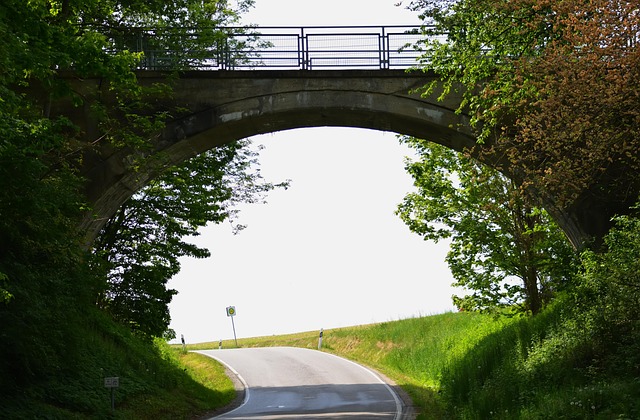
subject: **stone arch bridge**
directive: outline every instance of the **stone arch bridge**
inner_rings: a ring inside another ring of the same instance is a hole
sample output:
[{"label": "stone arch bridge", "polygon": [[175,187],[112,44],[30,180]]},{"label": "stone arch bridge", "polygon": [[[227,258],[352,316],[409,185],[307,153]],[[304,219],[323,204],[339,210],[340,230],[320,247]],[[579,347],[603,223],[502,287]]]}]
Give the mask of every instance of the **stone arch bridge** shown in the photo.
[{"label": "stone arch bridge", "polygon": [[[89,240],[93,240],[103,225],[129,197],[141,188],[163,168],[183,161],[214,147],[236,140],[260,134],[304,127],[337,126],[364,128],[399,133],[426,139],[461,152],[476,143],[466,115],[456,113],[461,98],[451,95],[444,101],[438,101],[439,91],[430,96],[422,96],[413,90],[436,79],[436,75],[419,71],[411,72],[393,66],[394,55],[389,52],[390,40],[381,37],[377,66],[373,68],[357,68],[310,70],[311,56],[307,50],[296,58],[297,69],[242,70],[226,69],[218,71],[197,70],[182,72],[178,78],[167,78],[163,72],[154,70],[141,70],[138,74],[140,84],[171,83],[174,93],[170,101],[156,106],[188,109],[185,115],[168,123],[163,131],[153,138],[152,148],[145,152],[144,166],[133,169],[132,164],[141,152],[128,150],[114,150],[106,146],[85,155],[82,171],[87,180],[86,193],[94,212],[84,223]],[[608,227],[610,217],[616,209],[609,208],[606,201],[593,202],[585,198],[577,201],[573,207],[559,210],[550,202],[548,208],[575,246],[579,247],[589,239],[601,237]],[[110,94],[102,80],[77,80],[68,75],[69,84],[86,99],[82,107],[73,107],[71,103],[60,102],[53,104],[56,113],[67,115],[80,126],[89,140],[101,137],[90,109],[93,98],[106,98]],[[326,170],[332,170],[329,162]]]}]

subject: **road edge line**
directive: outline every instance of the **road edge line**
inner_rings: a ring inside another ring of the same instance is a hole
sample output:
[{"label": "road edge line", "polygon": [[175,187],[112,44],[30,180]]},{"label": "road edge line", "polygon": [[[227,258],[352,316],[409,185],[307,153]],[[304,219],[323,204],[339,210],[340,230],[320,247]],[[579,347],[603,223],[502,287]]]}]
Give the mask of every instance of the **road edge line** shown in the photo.
[{"label": "road edge line", "polygon": [[335,354],[321,351],[323,353],[345,361],[357,366],[371,374],[375,378],[382,384],[385,386],[394,399],[396,406],[396,415],[394,416],[394,420],[401,420],[406,418],[402,415],[410,415],[410,413],[404,413],[403,409],[407,407],[404,401],[400,398],[398,394],[395,390],[388,382],[383,379],[382,375],[377,372],[373,369],[356,362]]},{"label": "road edge line", "polygon": [[216,350],[196,350],[192,352],[201,354],[214,359],[220,363],[226,368],[232,372],[238,379],[242,385],[244,389],[244,398],[241,404],[229,411],[222,413],[211,418],[209,420],[215,419],[228,414],[232,413],[237,410],[244,406],[249,400],[250,396],[250,388],[244,378],[231,366],[222,360],[218,358],[214,355],[206,352],[214,351]]}]

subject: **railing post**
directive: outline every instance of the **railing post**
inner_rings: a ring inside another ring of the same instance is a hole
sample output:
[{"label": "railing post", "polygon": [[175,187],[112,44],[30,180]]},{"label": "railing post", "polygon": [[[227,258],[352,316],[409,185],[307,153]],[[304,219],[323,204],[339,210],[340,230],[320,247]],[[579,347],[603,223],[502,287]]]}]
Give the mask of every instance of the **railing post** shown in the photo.
[{"label": "railing post", "polygon": [[299,70],[304,68],[304,56],[303,52],[304,48],[303,43],[304,43],[303,36],[303,28],[299,28],[302,29],[298,32],[297,37],[297,48],[298,68]]},{"label": "railing post", "polygon": [[304,27],[301,27],[300,30],[302,51],[301,51],[303,59],[301,69],[304,70],[308,70],[309,68],[309,52],[308,39],[306,35],[305,34]]},{"label": "railing post", "polygon": [[227,70],[229,61],[229,38],[232,34],[228,34],[224,37],[223,42],[222,50],[220,53],[221,60],[220,64],[220,68],[223,70]]},{"label": "railing post", "polygon": [[386,32],[386,28],[382,25],[381,31],[382,35],[381,52],[381,58],[380,69],[389,69],[389,55],[390,57],[389,48],[389,41],[388,36]]}]

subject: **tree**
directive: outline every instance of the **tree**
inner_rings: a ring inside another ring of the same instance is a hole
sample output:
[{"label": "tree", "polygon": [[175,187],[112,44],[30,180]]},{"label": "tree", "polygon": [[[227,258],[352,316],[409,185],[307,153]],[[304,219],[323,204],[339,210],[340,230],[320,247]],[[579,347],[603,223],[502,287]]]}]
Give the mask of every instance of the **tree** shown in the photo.
[{"label": "tree", "polygon": [[108,270],[108,280],[104,291],[100,296],[99,305],[106,310],[116,319],[137,331],[153,336],[162,336],[167,330],[170,320],[168,305],[177,292],[166,287],[167,281],[181,270],[179,258],[185,256],[203,258],[211,256],[208,250],[187,242],[184,238],[198,235],[197,229],[209,223],[220,223],[226,220],[233,221],[237,213],[233,206],[241,202],[256,202],[262,200],[265,193],[276,187],[287,186],[286,182],[275,185],[263,181],[258,171],[252,169],[257,163],[257,152],[251,150],[249,141],[245,140],[216,148],[193,158],[181,165],[169,169],[128,200],[106,225],[95,242],[95,251],[104,261]]},{"label": "tree", "polygon": [[498,172],[445,147],[414,138],[405,137],[401,139],[417,151],[420,160],[407,163],[407,170],[413,177],[417,192],[408,194],[398,208],[397,213],[412,231],[429,240],[451,239],[450,250],[446,259],[455,280],[454,284],[471,292],[464,297],[454,296],[454,303],[463,310],[495,310],[502,307],[510,307],[522,312],[538,313],[557,291],[565,288],[575,271],[576,256],[566,238],[544,210],[537,208],[518,192],[518,185]]},{"label": "tree", "polygon": [[[6,0],[0,7],[0,33],[5,41],[0,48],[0,63],[4,64],[0,82],[13,93],[18,94],[32,86],[44,93],[27,99],[31,108],[39,108],[42,115],[47,118],[56,114],[49,101],[58,97],[70,98],[78,106],[85,100],[81,93],[73,91],[59,75],[62,71],[71,71],[79,78],[94,78],[103,80],[106,92],[117,98],[108,105],[99,101],[90,104],[95,119],[99,122],[101,132],[94,138],[85,138],[90,134],[81,132],[67,133],[67,141],[76,148],[74,156],[78,156],[90,145],[95,148],[104,147],[109,149],[127,147],[139,150],[148,149],[150,134],[162,128],[165,121],[181,111],[176,109],[154,109],[155,100],[171,94],[170,84],[145,87],[138,83],[135,69],[154,60],[155,49],[162,51],[171,66],[162,68],[168,72],[182,70],[212,54],[211,50],[227,38],[224,28],[238,23],[240,15],[253,4],[253,0],[237,0],[232,8],[227,0],[122,1],[118,0],[63,0],[59,1],[39,0],[25,2],[21,0]],[[73,141],[85,135],[81,142]]]},{"label": "tree", "polygon": [[[136,25],[174,25],[184,34],[197,25],[207,35],[198,40],[198,48],[210,47],[211,36],[225,36],[218,28],[237,22],[238,16],[252,2],[240,0],[233,11],[224,0],[124,1],[112,0],[31,0],[3,0],[0,4],[0,108],[0,340],[0,393],[6,397],[19,391],[18,385],[45,380],[66,368],[72,369],[77,358],[74,326],[82,325],[101,288],[98,276],[88,270],[91,257],[82,251],[83,234],[78,228],[86,208],[83,195],[83,181],[77,172],[84,151],[92,147],[146,149],[149,144],[148,133],[156,130],[169,115],[165,110],[151,114],[144,102],[149,91],[138,86],[135,70],[145,55],[120,46],[122,35]],[[65,70],[73,70],[78,77],[96,77],[108,81],[111,91],[119,100],[115,108],[96,104],[94,110],[103,130],[97,138],[85,143],[85,135],[64,116],[54,116],[49,98],[68,95],[79,105],[83,98],[71,90],[58,75]],[[151,94],[168,94],[166,87],[152,87]],[[43,91],[43,95],[29,95],[30,86]],[[116,116],[125,116],[125,122],[118,123]]]},{"label": "tree", "polygon": [[426,35],[447,33],[447,41],[439,42],[436,38],[426,39],[423,66],[440,74],[446,87],[444,94],[459,88],[465,96],[460,111],[469,113],[477,130],[481,146],[475,152],[489,160],[499,157],[509,164],[500,168],[519,180],[521,189],[545,204],[560,209],[578,206],[580,197],[598,201],[611,212],[626,210],[635,201],[640,187],[636,174],[640,168],[640,101],[637,93],[640,89],[640,50],[638,46],[640,14],[636,3],[626,0],[564,1],[542,0],[413,0],[408,7],[421,12],[426,23],[435,25]]},{"label": "tree", "polygon": [[6,400],[22,386],[37,380],[42,380],[71,365],[76,347],[76,337],[70,328],[82,319],[83,311],[91,302],[96,283],[83,264],[86,256],[80,247],[82,235],[78,230],[82,208],[81,181],[70,164],[65,164],[63,158],[70,148],[65,135],[70,129],[65,120],[52,121],[44,117],[23,98],[12,91],[0,81],[0,179],[0,341],[0,391]]}]

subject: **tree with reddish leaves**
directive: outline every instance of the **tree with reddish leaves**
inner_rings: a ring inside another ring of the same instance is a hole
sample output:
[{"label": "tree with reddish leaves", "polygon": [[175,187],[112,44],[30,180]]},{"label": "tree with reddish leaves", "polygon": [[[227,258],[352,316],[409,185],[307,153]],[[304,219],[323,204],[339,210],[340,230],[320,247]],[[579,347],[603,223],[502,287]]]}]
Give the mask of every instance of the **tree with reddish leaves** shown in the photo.
[{"label": "tree with reddish leaves", "polygon": [[[444,95],[458,88],[465,97],[459,111],[469,113],[478,133],[479,145],[476,151],[484,160],[508,162],[500,168],[518,182],[522,191],[534,197],[554,215],[591,201],[602,207],[607,214],[623,211],[637,200],[640,184],[637,174],[640,169],[640,27],[640,9],[636,2],[621,0],[499,0],[413,0],[408,7],[419,12],[426,23],[435,25],[427,33],[448,33],[447,41],[425,40],[424,67],[439,73],[445,86]],[[430,91],[436,85],[424,87]]]}]

